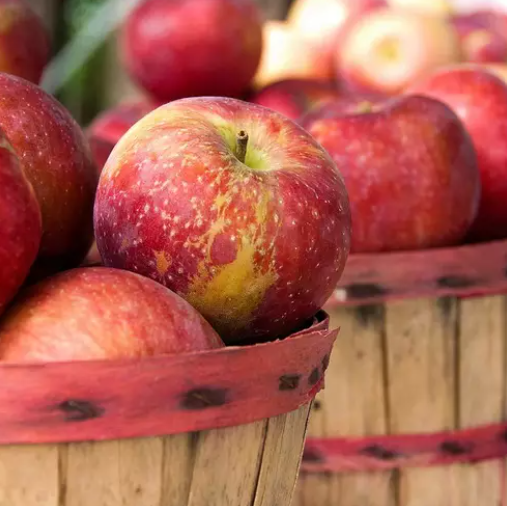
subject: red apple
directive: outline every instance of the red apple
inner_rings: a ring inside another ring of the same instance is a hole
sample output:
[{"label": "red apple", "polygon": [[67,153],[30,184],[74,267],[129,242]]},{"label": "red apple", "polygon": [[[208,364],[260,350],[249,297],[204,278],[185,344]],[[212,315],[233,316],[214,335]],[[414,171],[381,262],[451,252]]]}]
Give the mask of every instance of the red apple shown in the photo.
[{"label": "red apple", "polygon": [[352,105],[349,112],[325,113],[326,106],[322,106],[322,116],[302,123],[309,132],[331,155],[343,173],[350,200],[353,230],[351,252],[362,253],[420,249],[457,244],[463,239],[476,215],[480,192],[479,172],[471,139],[455,113],[441,102],[426,97],[409,96],[372,105],[368,113],[364,103],[360,109]]},{"label": "red apple", "polygon": [[90,248],[93,237],[93,202],[98,176],[84,134],[63,106],[37,86],[23,79],[0,73],[0,125],[19,156],[24,172],[34,188],[42,213],[43,234],[38,261],[60,267],[78,264]]},{"label": "red apple", "polygon": [[6,305],[16,293],[25,279],[37,255],[42,234],[41,218],[39,206],[31,185],[22,171],[17,157],[2,131],[0,131],[0,274],[0,314],[4,310]]},{"label": "red apple", "polygon": [[147,101],[130,102],[122,103],[114,107],[99,114],[89,126],[87,130],[87,135],[95,162],[98,170],[101,170],[112,150],[124,133],[140,119],[157,107],[154,103]]},{"label": "red apple", "polygon": [[27,289],[6,314],[0,324],[0,360],[12,362],[59,361],[134,358],[165,354],[181,353],[222,347],[223,343],[218,335],[194,308],[179,296],[154,281],[131,272],[100,267],[74,269],[57,275]]},{"label": "red apple", "polygon": [[316,56],[315,52],[305,39],[294,30],[285,21],[269,20],[263,24],[263,50],[261,59],[254,79],[254,83],[257,89],[278,81],[288,79],[303,79],[326,80],[330,81],[333,77],[333,70],[329,62]]},{"label": "red apple", "polygon": [[468,66],[453,66],[435,72],[414,86],[415,91],[435,98],[444,102],[454,109],[463,122],[472,137],[477,154],[482,183],[481,203],[478,216],[471,232],[471,238],[483,240],[507,238],[507,87],[505,83],[490,72]]},{"label": "red apple", "polygon": [[132,270],[161,282],[189,301],[214,327],[227,343],[248,339],[265,340],[287,335],[314,314],[326,301],[336,286],[347,257],[350,238],[350,218],[346,191],[340,174],[330,157],[310,135],[290,120],[267,108],[233,99],[205,97],[175,101],[159,108],[146,116],[127,132],[114,149],[102,172],[95,204],[95,229],[98,248],[105,265]]},{"label": "red apple", "polygon": [[377,8],[385,6],[385,0],[295,0],[290,7],[287,19],[290,26],[297,36],[303,39],[307,48],[306,52],[310,54],[311,59],[319,62],[320,66],[328,68],[332,76],[334,70],[334,55],[336,47],[340,42],[344,32],[366,13],[372,11]]},{"label": "red apple", "polygon": [[461,56],[459,40],[456,32],[449,23],[437,16],[421,15],[408,11],[384,8],[377,10],[365,16],[348,31],[341,44],[337,46],[336,61],[338,74],[350,90],[366,92],[372,92],[395,95],[399,93],[414,81],[433,69],[446,64],[459,61]]},{"label": "red apple", "polygon": [[466,61],[473,62],[507,62],[507,23],[500,14],[492,11],[478,11],[470,13],[457,15],[452,18],[452,22],[460,36],[463,56]]},{"label": "red apple", "polygon": [[340,96],[340,92],[336,86],[330,82],[299,79],[288,79],[273,83],[262,89],[251,97],[249,101],[269,108],[283,114],[290,119],[296,120],[305,113],[314,107],[325,101],[331,100]]},{"label": "red apple", "polygon": [[50,48],[49,37],[41,20],[30,8],[25,0],[0,0],[0,72],[4,72],[24,78],[38,84],[50,56]]},{"label": "red apple", "polygon": [[262,31],[260,14],[253,0],[144,0],[129,17],[123,31],[123,51],[126,67],[136,81],[161,102],[189,96],[212,95],[239,96],[245,91],[257,70],[262,50]]}]

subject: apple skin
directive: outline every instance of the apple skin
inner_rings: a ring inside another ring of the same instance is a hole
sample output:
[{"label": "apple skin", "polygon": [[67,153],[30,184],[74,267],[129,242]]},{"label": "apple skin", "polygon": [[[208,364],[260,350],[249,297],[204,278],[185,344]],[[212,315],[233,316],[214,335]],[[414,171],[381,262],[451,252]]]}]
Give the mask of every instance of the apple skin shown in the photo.
[{"label": "apple skin", "polygon": [[160,105],[146,100],[128,102],[122,103],[103,112],[96,117],[89,126],[86,133],[88,138],[93,157],[97,168],[100,172],[115,145],[128,129],[132,126],[140,119]]},{"label": "apple skin", "polygon": [[507,144],[505,140],[507,129],[507,84],[490,72],[464,65],[466,66],[452,66],[435,72],[413,86],[412,91],[436,98],[444,102],[456,112],[471,135],[477,155],[482,184],[481,202],[477,218],[470,232],[470,239],[480,241],[499,239],[507,237]]},{"label": "apple skin", "polygon": [[335,58],[337,77],[345,88],[353,92],[395,95],[400,93],[416,80],[435,68],[460,61],[461,57],[460,41],[456,30],[444,19],[438,16],[422,15],[410,11],[382,8],[365,15],[348,30],[341,44],[337,46]]},{"label": "apple skin", "polygon": [[299,79],[289,79],[275,82],[260,90],[250,98],[250,102],[269,108],[278,112],[293,120],[296,120],[314,107],[323,102],[334,99],[340,96],[340,92],[336,85],[326,81],[322,81]]},{"label": "apple skin", "polygon": [[352,104],[348,114],[342,105],[334,112],[326,112],[327,104],[321,107],[321,119],[315,110],[309,120],[301,124],[332,156],[344,177],[350,200],[353,233],[351,251],[355,253],[369,253],[421,249],[458,244],[465,236],[477,213],[480,190],[480,177],[471,139],[455,113],[443,103],[426,97],[409,96],[390,100],[382,104],[373,104],[371,112],[358,114],[357,104]]},{"label": "apple skin", "polygon": [[185,97],[207,95],[239,97],[245,90],[256,73],[262,50],[262,26],[260,13],[253,0],[144,0],[128,17],[122,33],[122,50],[124,62],[132,77],[155,98],[163,102]]},{"label": "apple skin", "polygon": [[0,0],[0,72],[4,72],[24,78],[36,84],[40,82],[43,71],[50,58],[50,45],[49,36],[41,20],[31,9],[24,0]]},{"label": "apple skin", "polygon": [[506,33],[507,27],[507,23],[500,14],[492,11],[478,11],[464,14],[457,14],[451,18],[451,22],[459,34],[464,60],[468,62],[479,63],[487,63],[494,62],[505,63],[507,60],[507,38]]},{"label": "apple skin", "polygon": [[342,38],[351,26],[365,14],[386,5],[386,0],[295,0],[290,7],[287,17],[287,22],[297,36],[303,39],[312,59],[319,62],[320,68],[328,68],[333,76],[335,63],[334,60],[335,48],[340,43]]},{"label": "apple skin", "polygon": [[98,178],[97,170],[92,160],[88,144],[82,131],[62,105],[36,85],[11,75],[0,73],[0,125],[19,157],[22,167],[36,194],[42,213],[43,233],[38,260],[42,265],[61,268],[79,264],[91,246],[93,238],[93,201]]},{"label": "apple skin", "polygon": [[42,227],[40,209],[32,187],[22,171],[17,157],[4,134],[0,130],[0,186],[1,190],[0,195],[0,314],[4,311],[6,305],[13,297],[24,282],[37,255],[42,235]]},{"label": "apple skin", "polygon": [[[176,101],[161,107],[146,116],[127,132],[115,147],[102,172],[95,204],[95,232],[98,248],[104,265],[131,270],[159,281],[189,301],[213,325],[227,344],[249,339],[260,341],[286,336],[314,315],[330,296],[340,277],[348,254],[350,239],[350,217],[347,194],[340,174],[330,157],[312,137],[294,122],[267,108],[233,99],[202,97]],[[245,164],[236,157],[236,134],[242,130],[249,134]]]},{"label": "apple skin", "polygon": [[219,336],[194,308],[180,297],[154,281],[131,272],[101,267],[88,267],[65,271],[25,290],[6,313],[0,324],[0,362],[43,362],[135,358],[166,354],[182,353],[219,348],[225,346]]}]

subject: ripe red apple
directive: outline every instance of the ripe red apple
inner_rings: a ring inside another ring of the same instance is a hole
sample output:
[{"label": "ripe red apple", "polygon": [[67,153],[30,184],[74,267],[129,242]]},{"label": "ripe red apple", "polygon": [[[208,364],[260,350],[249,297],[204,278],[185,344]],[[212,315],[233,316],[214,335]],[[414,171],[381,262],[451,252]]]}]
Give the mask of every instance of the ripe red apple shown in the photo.
[{"label": "ripe red apple", "polygon": [[276,111],[291,119],[296,120],[309,110],[323,102],[339,97],[341,94],[336,85],[330,82],[305,79],[288,79],[273,83],[262,89],[251,97],[249,101]]},{"label": "ripe red apple", "polygon": [[95,204],[95,230],[98,249],[105,265],[132,270],[161,282],[189,301],[214,327],[227,343],[248,339],[264,340],[287,335],[314,314],[328,299],[341,275],[348,253],[350,237],[350,218],[346,191],[340,174],[330,157],[310,135],[290,120],[267,108],[233,99],[204,97],[174,101],[148,114],[126,133],[114,149],[102,172]]},{"label": "ripe red apple", "polygon": [[89,126],[87,130],[87,134],[95,163],[100,172],[115,145],[125,132],[140,119],[158,106],[147,100],[139,101],[122,103],[99,114]]},{"label": "ripe red apple", "polygon": [[507,85],[501,80],[490,72],[464,65],[466,66],[454,66],[436,71],[413,87],[414,91],[433,97],[444,102],[454,109],[471,135],[477,154],[482,184],[482,193],[479,213],[471,232],[471,238],[483,240],[507,238]]},{"label": "ripe red apple", "polygon": [[445,20],[438,16],[422,15],[409,11],[384,8],[363,16],[347,33],[342,42],[337,48],[336,61],[338,75],[350,90],[364,92],[372,92],[395,95],[399,93],[414,81],[433,69],[443,65],[459,61],[461,56],[459,38],[453,27]]},{"label": "ripe red apple", "polygon": [[239,96],[245,91],[257,70],[262,50],[262,28],[260,14],[253,0],[144,0],[129,17],[123,30],[122,45],[125,64],[134,79],[157,99],[164,102],[183,97],[204,95]]},{"label": "ripe red apple", "polygon": [[507,23],[500,14],[492,11],[477,11],[469,13],[454,15],[451,20],[460,37],[464,60],[471,62],[487,63],[488,62],[507,62]]},{"label": "ripe red apple", "polygon": [[285,21],[269,20],[263,24],[263,50],[261,59],[254,78],[254,84],[257,89],[278,81],[288,79],[303,79],[326,80],[330,81],[333,77],[333,70],[328,59],[322,59],[320,54],[316,53],[306,40],[299,34]]},{"label": "ripe red apple", "polygon": [[343,174],[350,199],[353,232],[351,252],[362,253],[419,249],[457,244],[463,239],[476,215],[480,191],[479,172],[471,139],[455,113],[441,102],[425,97],[407,96],[380,104],[372,104],[369,113],[363,103],[360,107],[352,105],[349,111],[326,112],[327,105],[322,106],[321,119],[314,112],[312,120],[301,123],[330,154]]},{"label": "ripe red apple", "polygon": [[21,77],[38,84],[50,56],[50,48],[49,37],[41,20],[29,7],[25,0],[0,0],[0,72],[4,72]]},{"label": "ripe red apple", "polygon": [[91,245],[93,237],[93,203],[98,177],[84,134],[62,105],[36,85],[17,77],[0,73],[0,125],[19,156],[24,172],[34,188],[42,213],[43,233],[38,262],[62,267],[78,264],[86,254]]},{"label": "ripe red apple", "polygon": [[0,324],[0,361],[18,362],[87,360],[100,359],[134,358],[164,354],[181,353],[222,347],[223,343],[218,335],[194,308],[179,296],[154,281],[131,272],[101,267],[75,269],[61,273],[27,289],[7,312]]},{"label": "ripe red apple", "polygon": [[0,130],[0,276],[0,314],[4,310],[6,305],[16,293],[25,279],[37,255],[42,234],[41,218],[39,206],[31,185],[22,171],[17,157],[4,134]]},{"label": "ripe red apple", "polygon": [[[310,54],[312,59],[320,62],[320,66],[327,68],[332,76],[334,69],[334,60],[335,48],[340,42],[344,32],[366,13],[386,5],[385,0],[295,0],[290,7],[287,18],[289,25],[295,34],[305,41],[306,51]],[[297,58],[297,54],[293,56]]]}]

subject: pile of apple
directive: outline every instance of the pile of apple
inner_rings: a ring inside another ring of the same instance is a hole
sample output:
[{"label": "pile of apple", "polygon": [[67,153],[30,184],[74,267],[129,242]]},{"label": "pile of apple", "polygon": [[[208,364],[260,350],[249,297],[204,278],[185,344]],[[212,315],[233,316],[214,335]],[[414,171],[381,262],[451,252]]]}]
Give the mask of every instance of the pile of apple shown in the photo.
[{"label": "pile of apple", "polygon": [[[340,278],[350,247],[350,210],[343,178],[327,152],[299,125],[273,110],[233,98],[217,97],[176,99],[146,114],[118,142],[103,168],[97,169],[83,131],[59,102],[39,88],[39,53],[25,53],[27,70],[32,70],[35,83],[22,78],[8,66],[0,77],[0,362],[80,360],[137,357],[219,348],[225,345],[262,342],[283,338],[305,327],[328,299]],[[129,47],[140,73],[146,67],[147,86],[172,98],[188,88],[196,95],[205,89],[195,75],[207,73],[210,91],[221,91],[220,79],[212,80],[216,68],[208,63],[209,52],[222,51],[223,64],[219,72],[231,72],[225,89],[232,94],[240,92],[254,74],[259,57],[260,22],[248,32],[241,27],[257,14],[250,3],[229,0],[188,2],[172,2],[173,8],[193,20],[192,30],[181,28],[180,37],[200,29],[204,37],[207,20],[229,15],[233,46],[214,44],[200,53],[193,49],[179,78],[163,65],[167,53],[157,55],[141,45]],[[159,2],[146,1],[131,20],[127,31],[169,36]],[[7,29],[27,9],[22,0],[0,0],[0,23]],[[95,238],[103,265],[86,266],[85,259]],[[1,64],[10,52],[9,32],[0,36]],[[28,22],[20,29],[26,36],[35,25],[43,31],[41,23],[26,12]],[[242,74],[230,69],[252,53],[252,60]],[[156,18],[138,23],[139,16],[154,13]],[[15,47],[14,61],[28,47]],[[195,2],[203,8],[190,17]],[[192,46],[185,39],[180,49]]]}]

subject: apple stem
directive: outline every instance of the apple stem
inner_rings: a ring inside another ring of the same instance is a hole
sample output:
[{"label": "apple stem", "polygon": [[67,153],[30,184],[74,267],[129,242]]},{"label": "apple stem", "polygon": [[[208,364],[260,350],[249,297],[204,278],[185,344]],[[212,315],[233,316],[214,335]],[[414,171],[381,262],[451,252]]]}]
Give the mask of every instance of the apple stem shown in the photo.
[{"label": "apple stem", "polygon": [[236,157],[240,162],[245,163],[246,154],[247,152],[247,148],[249,137],[247,133],[243,129],[237,133],[236,138]]}]

